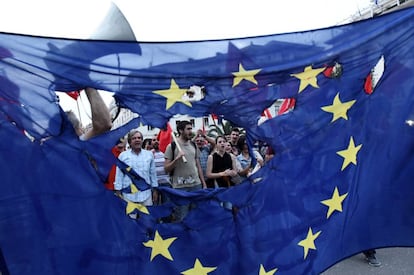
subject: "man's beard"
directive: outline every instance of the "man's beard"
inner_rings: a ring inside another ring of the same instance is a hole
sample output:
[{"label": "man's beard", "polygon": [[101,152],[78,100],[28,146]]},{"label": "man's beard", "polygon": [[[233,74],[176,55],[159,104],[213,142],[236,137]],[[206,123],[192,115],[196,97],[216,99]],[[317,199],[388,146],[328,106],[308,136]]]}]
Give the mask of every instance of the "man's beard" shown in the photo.
[{"label": "man's beard", "polygon": [[190,136],[184,133],[182,133],[180,137],[185,141],[187,141],[191,139],[192,138],[188,137]]}]

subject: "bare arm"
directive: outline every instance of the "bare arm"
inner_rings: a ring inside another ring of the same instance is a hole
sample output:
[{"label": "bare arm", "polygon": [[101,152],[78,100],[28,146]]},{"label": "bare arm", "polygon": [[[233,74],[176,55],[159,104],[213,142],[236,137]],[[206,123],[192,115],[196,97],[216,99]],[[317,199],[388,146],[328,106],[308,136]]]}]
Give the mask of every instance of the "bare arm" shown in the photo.
[{"label": "bare arm", "polygon": [[206,135],[202,136],[210,143],[212,148],[214,148],[216,144],[215,141],[215,139]]},{"label": "bare arm", "polygon": [[236,175],[238,170],[237,165],[237,160],[235,156],[231,154],[232,164],[232,170],[237,172],[236,173]]},{"label": "bare arm", "polygon": [[[248,166],[244,168],[241,167],[241,170],[238,171],[238,174],[241,176],[246,176],[246,178],[251,168],[251,161],[250,161]],[[236,162],[237,160],[240,164],[240,161],[236,159]]]},{"label": "bare arm", "polygon": [[169,173],[175,168],[176,164],[178,161],[182,161],[181,159],[185,154],[181,151],[180,150],[178,154],[173,161],[167,158],[165,158],[164,166],[164,170],[168,173]]},{"label": "bare arm", "polygon": [[215,141],[215,139],[211,137],[207,136],[203,130],[200,129],[196,132],[198,133],[194,136],[193,141],[195,141],[195,139],[196,139],[198,135],[200,135],[209,143],[211,147],[211,150],[212,152],[216,144]]},{"label": "bare arm", "polygon": [[206,182],[205,182],[203,173],[200,162],[199,158],[196,158],[196,164],[198,172],[199,178],[201,182],[204,189],[207,188]]},{"label": "bare arm", "polygon": [[247,176],[251,168],[252,167],[248,166],[237,173],[239,173],[239,175],[243,176]]},{"label": "bare arm", "polygon": [[221,172],[215,173],[212,172],[213,162],[213,156],[211,155],[208,156],[206,172],[206,176],[211,179],[219,178],[229,176],[235,176],[237,173],[237,171],[235,167],[235,163],[233,159],[232,160],[232,165],[233,169],[226,169],[226,170]]},{"label": "bare arm", "polygon": [[224,176],[225,176],[225,172],[221,172],[215,173],[212,172],[213,164],[213,155],[209,155],[208,157],[206,171],[206,176],[210,179],[220,178]]},{"label": "bare arm", "polygon": [[212,155],[209,155],[207,161],[206,174],[207,178],[213,178],[212,167],[213,166],[212,163],[213,159]]},{"label": "bare arm", "polygon": [[[154,187],[158,187],[158,183],[157,179],[155,163],[154,156],[151,160],[150,169],[150,174],[151,186]],[[152,199],[154,204],[158,204],[158,193],[157,189],[152,188]]]},{"label": "bare arm", "polygon": [[84,134],[84,139],[86,140],[96,136],[110,130],[112,125],[109,111],[102,98],[99,94],[97,90],[93,88],[86,88],[85,91],[86,94],[90,103],[92,116],[92,128]]}]

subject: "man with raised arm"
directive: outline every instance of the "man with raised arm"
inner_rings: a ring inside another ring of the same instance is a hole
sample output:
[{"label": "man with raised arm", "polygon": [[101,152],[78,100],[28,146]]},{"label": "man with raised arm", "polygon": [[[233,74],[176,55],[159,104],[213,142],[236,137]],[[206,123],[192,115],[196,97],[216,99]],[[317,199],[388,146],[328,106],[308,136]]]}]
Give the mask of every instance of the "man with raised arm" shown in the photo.
[{"label": "man with raised arm", "polygon": [[110,115],[109,110],[106,105],[102,98],[96,89],[87,87],[89,88],[85,88],[85,92],[90,103],[92,118],[92,127],[85,131],[82,125],[76,115],[71,111],[66,112],[67,115],[74,128],[76,133],[80,138],[82,140],[87,140],[103,133],[110,130],[112,125],[111,119]]}]

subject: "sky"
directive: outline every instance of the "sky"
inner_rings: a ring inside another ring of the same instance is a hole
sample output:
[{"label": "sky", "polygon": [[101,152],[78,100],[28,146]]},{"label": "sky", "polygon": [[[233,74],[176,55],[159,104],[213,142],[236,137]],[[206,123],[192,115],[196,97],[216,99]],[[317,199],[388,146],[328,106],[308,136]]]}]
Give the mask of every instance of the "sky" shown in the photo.
[{"label": "sky", "polygon": [[[370,0],[266,0],[211,0],[207,1],[179,0],[175,1],[167,0],[136,1],[126,0],[115,0],[113,1],[124,14],[132,27],[138,41],[164,41],[195,40],[243,37],[315,29],[337,24],[350,15],[369,6]],[[68,1],[56,0],[14,0],[0,2],[0,31],[49,36],[77,38],[89,38],[102,21],[111,5],[109,0],[72,0]]]},{"label": "sky", "polygon": [[[116,4],[128,21],[138,41],[188,41],[214,39],[235,38],[300,31],[322,28],[341,24],[352,15],[369,7],[372,1],[368,0],[269,0],[211,0],[207,1],[179,0],[174,1],[168,0],[135,1],[129,0],[112,0]],[[101,25],[112,6],[110,0],[72,0],[68,1],[58,0],[14,0],[0,2],[0,32],[5,32],[55,37],[79,38],[84,39],[91,38],[102,29]],[[73,109],[78,115],[78,105],[84,125],[88,123],[88,103],[86,97],[81,97],[80,103],[65,95],[60,96],[62,108],[66,110]],[[109,104],[112,94],[103,94],[105,101]]]}]

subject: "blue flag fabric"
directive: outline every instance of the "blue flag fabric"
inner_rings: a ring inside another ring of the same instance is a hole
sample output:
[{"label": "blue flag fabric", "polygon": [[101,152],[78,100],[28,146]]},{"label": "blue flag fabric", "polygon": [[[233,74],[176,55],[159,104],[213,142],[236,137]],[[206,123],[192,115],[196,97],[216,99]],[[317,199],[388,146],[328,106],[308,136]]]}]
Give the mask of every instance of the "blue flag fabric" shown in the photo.
[{"label": "blue flag fabric", "polygon": [[[414,175],[414,8],[347,25],[305,32],[228,40],[172,43],[152,43],[76,40],[35,37],[0,33],[0,135],[1,139],[0,246],[6,266],[11,274],[275,274],[318,274],[342,259],[371,248],[414,245],[414,186],[412,182]],[[104,177],[115,162],[110,150],[115,141],[141,122],[162,129],[174,114],[186,114],[195,117],[213,113],[246,129],[248,143],[258,140],[271,144],[277,155],[252,177],[230,189],[201,190],[193,193],[161,189],[170,195],[171,203],[163,206],[141,207],[122,200],[103,187]],[[87,141],[80,141],[59,106],[55,91],[69,92],[90,86],[113,92],[118,105],[139,114],[139,118],[117,129]],[[297,103],[293,111],[258,124],[261,113],[279,98],[295,98]],[[163,223],[161,218],[171,210],[171,205],[191,204],[195,206],[181,223]],[[197,101],[186,98],[186,92],[191,85],[205,86],[205,97]],[[136,221],[126,214],[133,212],[140,213]],[[233,208],[224,207],[230,201]]]}]

